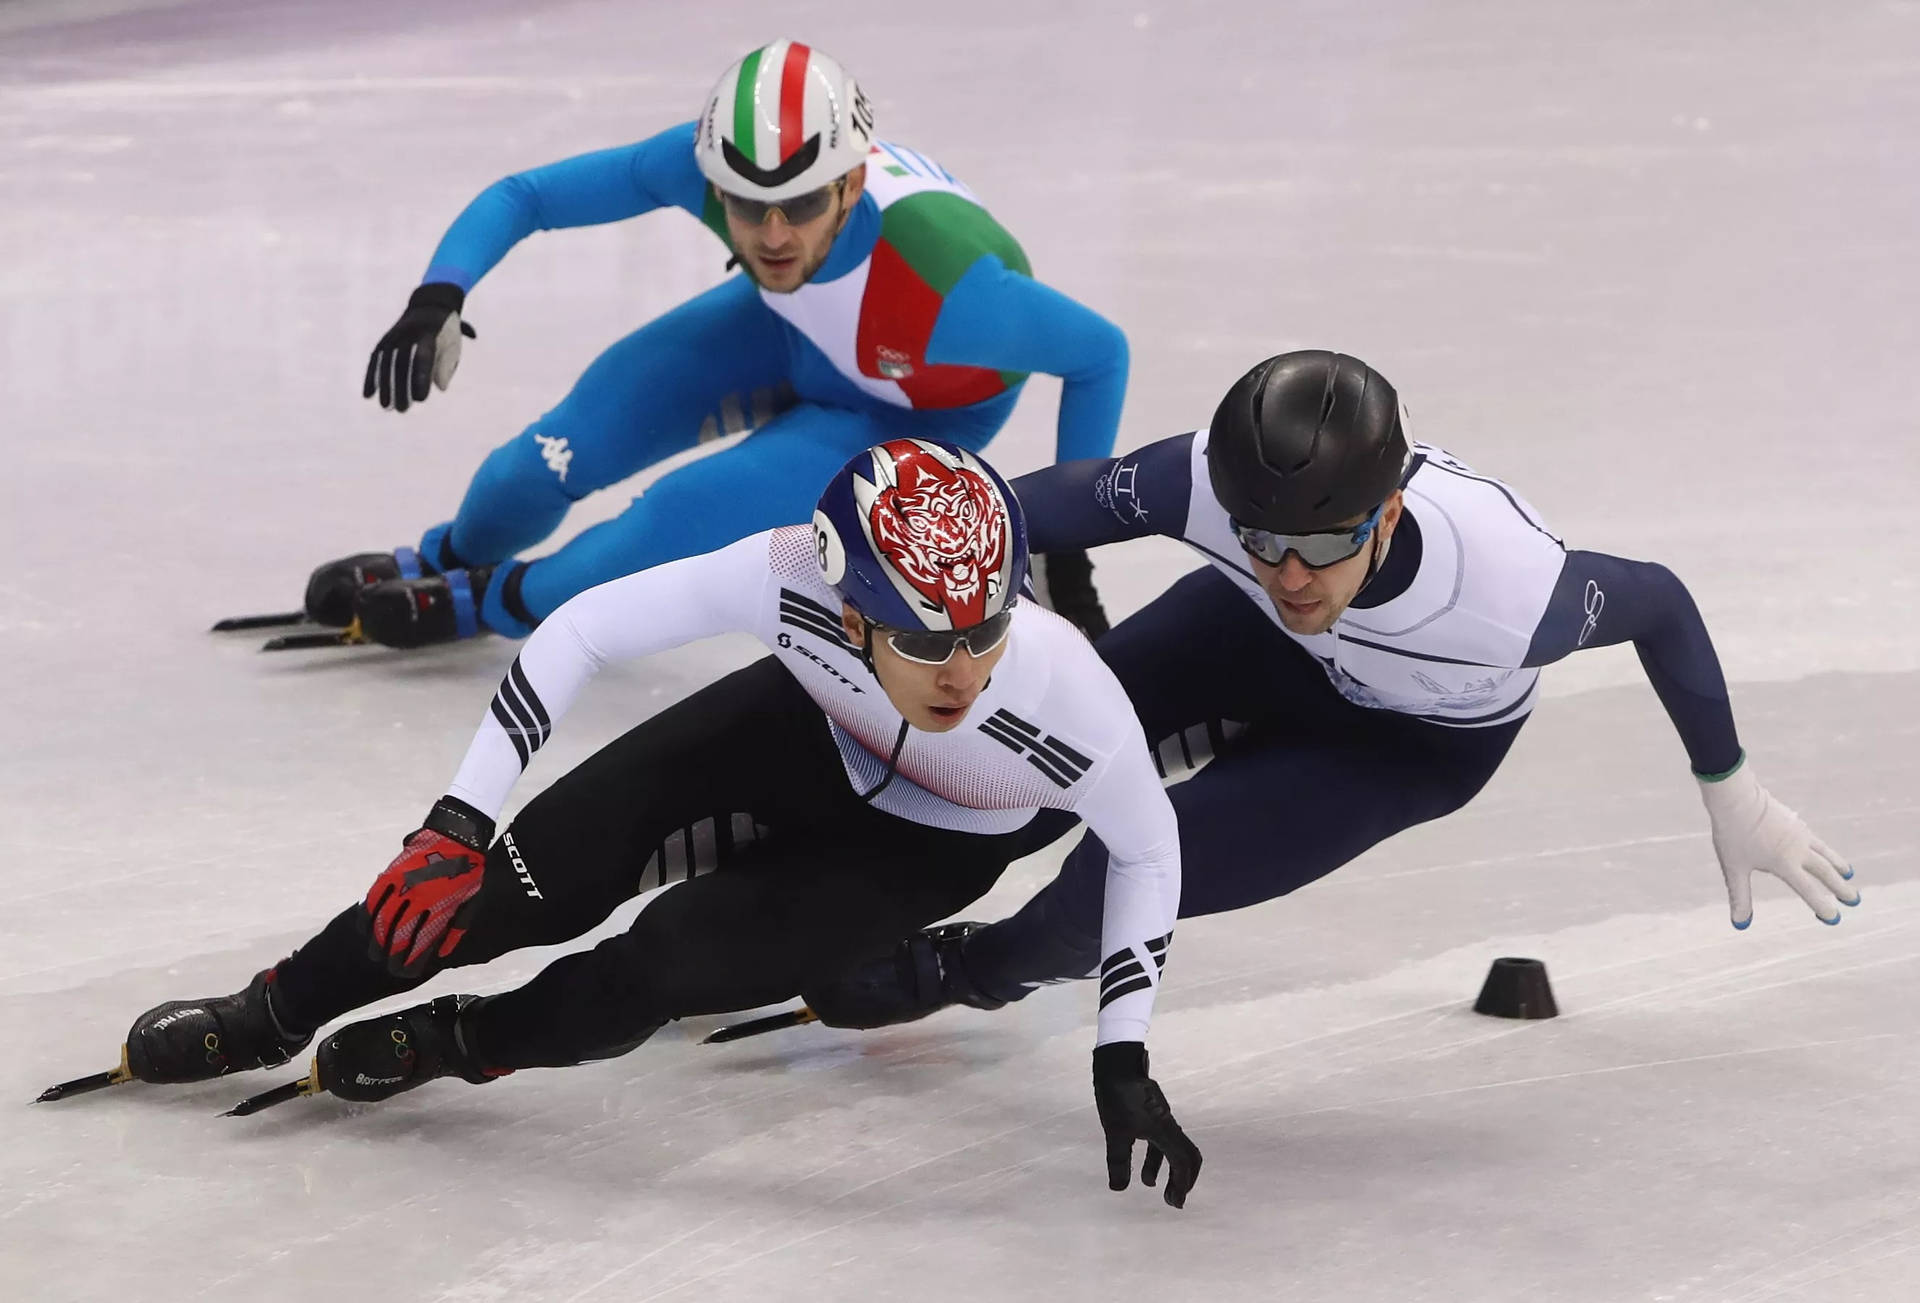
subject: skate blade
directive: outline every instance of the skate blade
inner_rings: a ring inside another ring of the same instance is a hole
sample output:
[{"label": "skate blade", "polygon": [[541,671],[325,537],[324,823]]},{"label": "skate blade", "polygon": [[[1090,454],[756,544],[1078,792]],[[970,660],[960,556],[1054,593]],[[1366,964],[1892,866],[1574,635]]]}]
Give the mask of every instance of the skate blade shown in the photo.
[{"label": "skate blade", "polygon": [[323,1092],[317,1082],[317,1059],[305,1077],[243,1099],[232,1108],[220,1115],[230,1117],[245,1117],[296,1098],[311,1096]]},{"label": "skate blade", "polygon": [[117,1085],[133,1080],[128,1062],[126,1046],[122,1045],[119,1066],[110,1070],[59,1083],[48,1088],[36,1097],[35,1103],[53,1102]]},{"label": "skate blade", "polygon": [[305,611],[287,612],[230,617],[214,622],[209,632],[227,632],[291,626],[308,623]]},{"label": "skate blade", "polygon": [[365,635],[357,618],[344,629],[320,632],[283,635],[266,640],[260,649],[264,652],[270,652],[352,646],[362,645],[370,641]]},{"label": "skate blade", "polygon": [[790,1027],[796,1027],[819,1021],[819,1016],[809,1008],[803,1006],[796,1010],[791,1010],[761,1018],[723,1027],[703,1038],[701,1044],[719,1044],[747,1038]]}]

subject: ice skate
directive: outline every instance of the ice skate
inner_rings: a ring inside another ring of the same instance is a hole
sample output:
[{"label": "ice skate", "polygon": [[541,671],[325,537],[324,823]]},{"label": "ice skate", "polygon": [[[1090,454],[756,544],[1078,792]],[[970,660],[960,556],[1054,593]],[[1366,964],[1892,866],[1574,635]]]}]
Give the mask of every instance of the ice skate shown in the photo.
[{"label": "ice skate", "polygon": [[320,1045],[312,1069],[313,1093],[327,1092],[348,1100],[376,1103],[440,1077],[457,1076],[479,1085],[506,1074],[507,1070],[487,1070],[472,1056],[462,1017],[480,1003],[480,997],[454,994],[394,1013],[349,1024],[328,1036]]},{"label": "ice skate", "polygon": [[411,649],[473,637],[483,630],[478,614],[480,602],[493,571],[491,567],[457,570],[412,579],[394,578],[378,582],[356,591],[353,608],[360,629],[367,639],[392,648]]},{"label": "ice skate", "polygon": [[409,547],[390,552],[372,552],[357,554],[331,561],[316,568],[309,579],[304,600],[304,611],[308,621],[330,627],[345,628],[355,617],[355,599],[363,589],[384,581],[429,576],[437,572]]},{"label": "ice skate", "polygon": [[962,951],[966,937],[982,925],[972,922],[953,922],[923,931],[898,943],[891,954],[852,969],[802,992],[808,1008],[826,1025],[845,1028],[872,1028],[914,1021],[955,1004],[987,1010],[999,1009],[1006,1003],[979,991],[966,972]]},{"label": "ice skate", "polygon": [[311,1040],[312,1033],[286,1027],[271,1005],[271,969],[258,973],[243,991],[218,998],[167,1002],[138,1017],[126,1036],[126,1066],[131,1078],[156,1085],[210,1080],[230,1073],[285,1064]]}]

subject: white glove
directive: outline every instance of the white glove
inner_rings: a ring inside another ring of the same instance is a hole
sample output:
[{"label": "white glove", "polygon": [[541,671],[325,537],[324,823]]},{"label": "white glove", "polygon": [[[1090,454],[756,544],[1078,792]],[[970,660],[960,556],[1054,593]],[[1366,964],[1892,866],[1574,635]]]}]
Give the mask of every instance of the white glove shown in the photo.
[{"label": "white glove", "polygon": [[1856,906],[1861,899],[1857,890],[1848,884],[1854,871],[1841,856],[1812,834],[1798,815],[1761,787],[1743,752],[1740,763],[1725,777],[1715,780],[1697,778],[1712,827],[1712,843],[1726,880],[1733,927],[1744,930],[1752,921],[1751,875],[1755,870],[1769,872],[1787,883],[1825,924],[1837,925],[1841,918],[1839,905]]}]

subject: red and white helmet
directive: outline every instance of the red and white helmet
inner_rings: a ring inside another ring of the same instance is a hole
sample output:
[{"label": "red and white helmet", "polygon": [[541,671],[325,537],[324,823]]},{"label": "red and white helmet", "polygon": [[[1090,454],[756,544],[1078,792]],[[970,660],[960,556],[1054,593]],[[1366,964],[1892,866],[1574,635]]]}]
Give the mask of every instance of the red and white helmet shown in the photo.
[{"label": "red and white helmet", "polygon": [[991,619],[1015,603],[1029,570],[1025,520],[1009,484],[978,455],[944,441],[901,437],[867,449],[847,463],[825,489],[813,518],[821,578],[867,619],[895,629],[941,631],[966,629]]},{"label": "red and white helmet", "polygon": [[748,54],[720,78],[697,125],[696,155],[701,172],[720,191],[764,202],[789,199],[833,182],[863,164],[873,144],[873,111],[854,80],[831,56],[799,42],[783,39]]}]

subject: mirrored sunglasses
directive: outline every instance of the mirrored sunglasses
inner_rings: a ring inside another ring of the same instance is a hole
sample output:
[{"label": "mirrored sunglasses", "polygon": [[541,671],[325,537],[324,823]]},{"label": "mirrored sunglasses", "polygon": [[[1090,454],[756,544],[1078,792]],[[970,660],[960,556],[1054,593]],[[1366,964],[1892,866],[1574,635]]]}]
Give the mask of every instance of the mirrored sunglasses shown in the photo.
[{"label": "mirrored sunglasses", "polygon": [[836,182],[783,200],[768,202],[720,192],[721,201],[728,214],[737,220],[749,225],[764,224],[772,212],[778,210],[789,226],[803,225],[825,215],[829,210],[840,182]]},{"label": "mirrored sunglasses", "polygon": [[1278,533],[1252,527],[1230,519],[1232,531],[1243,550],[1269,565],[1280,566],[1290,551],[1309,569],[1322,569],[1355,556],[1366,546],[1379,522],[1384,508],[1383,503],[1356,525],[1333,530],[1294,534]]},{"label": "mirrored sunglasses", "polygon": [[904,630],[880,625],[870,626],[882,635],[893,652],[906,660],[925,665],[943,665],[949,661],[958,647],[964,645],[973,657],[983,657],[999,647],[1008,635],[1014,608],[1010,605],[983,622],[963,630],[951,631]]}]

